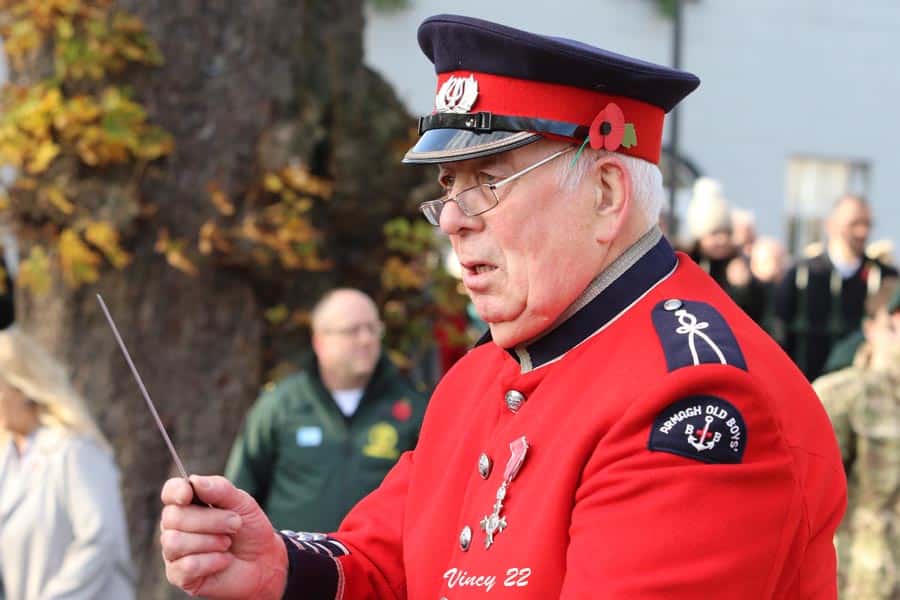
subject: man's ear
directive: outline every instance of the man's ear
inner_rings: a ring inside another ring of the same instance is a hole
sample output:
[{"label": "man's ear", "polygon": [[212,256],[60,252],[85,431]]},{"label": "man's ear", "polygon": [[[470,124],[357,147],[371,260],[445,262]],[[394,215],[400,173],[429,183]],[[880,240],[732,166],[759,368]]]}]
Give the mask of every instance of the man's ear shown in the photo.
[{"label": "man's ear", "polygon": [[613,155],[605,155],[597,160],[591,167],[590,172],[592,182],[595,187],[595,203],[594,207],[597,217],[596,237],[598,242],[607,243],[616,238],[623,226],[631,210],[632,190],[630,173],[620,159]]}]

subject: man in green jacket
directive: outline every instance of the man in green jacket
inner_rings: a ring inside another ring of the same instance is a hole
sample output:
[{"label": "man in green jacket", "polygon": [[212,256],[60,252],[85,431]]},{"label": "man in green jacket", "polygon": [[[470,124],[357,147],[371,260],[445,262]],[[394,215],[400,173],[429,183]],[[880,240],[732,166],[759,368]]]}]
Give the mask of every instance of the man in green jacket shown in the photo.
[{"label": "man in green jacket", "polygon": [[313,309],[311,317],[313,353],[301,370],[263,393],[251,409],[230,454],[225,474],[231,481],[255,497],[276,527],[311,531],[334,531],[350,508],[380,484],[401,453],[415,447],[427,399],[416,391],[382,352],[383,325],[373,300],[358,290],[343,288],[328,292]]}]

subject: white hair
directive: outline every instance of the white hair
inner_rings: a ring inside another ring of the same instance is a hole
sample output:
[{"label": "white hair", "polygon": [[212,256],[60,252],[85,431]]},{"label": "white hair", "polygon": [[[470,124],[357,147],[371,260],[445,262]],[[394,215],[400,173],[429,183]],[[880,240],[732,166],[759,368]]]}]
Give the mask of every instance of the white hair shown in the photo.
[{"label": "white hair", "polygon": [[585,146],[576,160],[568,159],[561,161],[562,166],[558,168],[560,179],[560,187],[567,190],[573,190],[579,186],[591,166],[598,160],[606,156],[614,156],[623,163],[631,177],[632,197],[646,220],[648,228],[658,222],[661,209],[665,201],[662,174],[658,166],[642,159],[618,153],[609,152],[605,150],[596,150]]}]

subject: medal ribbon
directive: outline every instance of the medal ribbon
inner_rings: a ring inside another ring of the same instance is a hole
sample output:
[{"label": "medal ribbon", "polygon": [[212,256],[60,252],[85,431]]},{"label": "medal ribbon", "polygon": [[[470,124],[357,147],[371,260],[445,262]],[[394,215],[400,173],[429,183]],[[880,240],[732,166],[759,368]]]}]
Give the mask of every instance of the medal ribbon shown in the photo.
[{"label": "medal ribbon", "polygon": [[511,456],[504,470],[504,482],[509,483],[517,475],[523,463],[529,446],[526,437],[523,436],[510,443]]}]

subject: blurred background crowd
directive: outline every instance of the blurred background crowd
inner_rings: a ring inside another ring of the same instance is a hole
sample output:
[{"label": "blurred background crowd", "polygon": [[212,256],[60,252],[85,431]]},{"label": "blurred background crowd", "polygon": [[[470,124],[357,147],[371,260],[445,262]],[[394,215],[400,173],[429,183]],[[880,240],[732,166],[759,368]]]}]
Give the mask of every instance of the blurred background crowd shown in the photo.
[{"label": "blurred background crowd", "polygon": [[668,122],[662,168],[670,199],[660,224],[674,246],[691,256],[780,345],[813,384],[834,424],[850,485],[850,505],[837,540],[843,599],[900,599],[900,307],[895,244],[900,234],[900,122],[891,115],[900,87],[893,58],[899,54],[900,6],[893,0],[862,3],[686,0],[571,0],[562,11],[540,3],[413,0],[274,1],[262,6],[185,0],[166,10],[139,0],[0,0],[0,31],[5,51],[0,129],[3,192],[0,208],[0,600],[182,597],[164,582],[158,547],[159,488],[175,468],[93,296],[102,292],[189,471],[227,474],[260,500],[278,528],[332,530],[352,503],[377,485],[401,452],[414,447],[430,389],[486,329],[463,295],[448,243],[416,214],[416,204],[437,195],[433,172],[398,164],[414,133],[415,116],[432,111],[433,73],[416,48],[415,27],[427,15],[452,11],[588,41],[609,49],[692,70],[704,83]]}]

